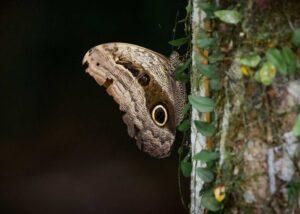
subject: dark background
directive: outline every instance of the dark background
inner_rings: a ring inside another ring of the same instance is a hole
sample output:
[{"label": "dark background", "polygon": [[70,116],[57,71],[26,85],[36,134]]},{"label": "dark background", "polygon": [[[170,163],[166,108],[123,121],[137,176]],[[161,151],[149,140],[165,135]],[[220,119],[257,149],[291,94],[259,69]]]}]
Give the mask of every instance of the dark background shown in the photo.
[{"label": "dark background", "polygon": [[117,105],[93,79],[86,74],[81,66],[81,60],[87,50],[96,45],[106,42],[119,41],[138,44],[167,55],[172,51],[167,42],[173,38],[172,31],[178,9],[180,18],[184,18],[185,0],[137,0],[117,1],[113,0],[103,1],[64,1],[14,0],[0,2],[0,115],[0,213],[73,213],[186,213],[180,201],[177,173],[178,159],[174,150],[170,158],[157,160],[139,151],[132,140],[128,136]]}]

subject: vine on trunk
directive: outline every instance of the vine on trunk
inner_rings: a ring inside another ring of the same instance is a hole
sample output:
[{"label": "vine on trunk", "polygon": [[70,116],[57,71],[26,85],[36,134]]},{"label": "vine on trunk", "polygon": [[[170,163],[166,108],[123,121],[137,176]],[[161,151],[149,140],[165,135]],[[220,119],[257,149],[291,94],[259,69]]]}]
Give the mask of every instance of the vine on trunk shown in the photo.
[{"label": "vine on trunk", "polygon": [[[204,183],[201,193],[201,205],[211,211],[219,211],[230,205],[235,192],[241,195],[243,191],[242,187],[245,183],[244,171],[235,166],[242,164],[243,158],[240,154],[232,154],[230,150],[225,151],[224,137],[220,131],[227,128],[226,118],[230,112],[230,103],[224,101],[222,97],[226,97],[230,81],[235,80],[225,72],[234,63],[240,67],[240,75],[244,75],[244,83],[256,81],[265,88],[273,84],[277,78],[295,78],[298,74],[300,66],[299,54],[300,40],[300,29],[293,26],[292,21],[287,17],[290,28],[285,34],[277,36],[267,35],[263,33],[255,35],[247,32],[247,23],[242,14],[247,14],[247,3],[226,3],[220,4],[219,1],[197,0],[197,5],[206,15],[203,25],[197,33],[197,38],[192,37],[191,21],[192,9],[196,7],[189,0],[186,10],[186,17],[178,22],[184,24],[186,37],[173,40],[169,42],[173,46],[178,47],[186,45],[188,50],[183,64],[176,69],[175,78],[189,84],[191,79],[190,74],[192,59],[191,55],[192,51],[196,52],[195,64],[196,69],[192,84],[204,88],[204,96],[189,94],[188,103],[184,109],[185,118],[178,127],[179,131],[183,132],[183,140],[178,151],[180,159],[179,167],[184,176],[190,176],[193,167],[192,162],[202,162],[202,166],[195,169],[196,173]],[[192,155],[187,138],[192,122],[200,134],[206,138],[206,149]],[[300,137],[300,113],[299,113],[292,131],[295,137]],[[198,111],[202,119],[191,121],[190,114],[191,106]],[[293,181],[288,185],[290,189],[290,195],[294,195],[300,188],[297,182]],[[221,115],[217,115],[219,103],[224,109]],[[237,54],[233,55],[232,50],[237,47],[242,51]],[[244,117],[244,124],[247,128],[246,122]],[[258,3],[258,6],[264,7]]]}]

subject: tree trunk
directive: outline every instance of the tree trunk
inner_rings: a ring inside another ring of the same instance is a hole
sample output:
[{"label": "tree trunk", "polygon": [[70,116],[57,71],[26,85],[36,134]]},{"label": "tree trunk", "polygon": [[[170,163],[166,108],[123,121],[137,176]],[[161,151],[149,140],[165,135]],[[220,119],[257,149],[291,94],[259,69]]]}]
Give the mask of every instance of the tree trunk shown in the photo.
[{"label": "tree trunk", "polygon": [[[204,183],[196,174],[196,168],[204,165],[198,161],[192,161],[191,185],[191,213],[203,213],[204,209],[200,204],[201,200],[200,192]],[[206,137],[199,133],[196,128],[194,123],[192,122],[191,127],[191,152],[193,157],[197,153],[206,148]],[[205,96],[205,90],[204,85],[200,86],[197,83],[198,74],[196,71],[196,61],[195,59],[198,55],[194,49],[192,52],[192,64],[191,85],[191,94],[201,96]],[[197,5],[197,0],[193,0],[192,26],[192,30],[193,34],[192,37],[194,41],[198,37],[197,33],[200,29],[200,26],[203,26],[203,22],[205,15],[200,9]],[[192,121],[202,119],[196,109],[192,108],[192,113],[191,117]]]},{"label": "tree trunk", "polygon": [[[217,132],[211,139],[204,136],[197,130],[193,121],[198,120],[211,122],[207,113],[200,113],[192,107],[191,146],[191,153],[192,157],[203,149],[212,148],[221,154],[215,170],[215,181],[209,184],[213,188],[223,184],[226,189],[225,199],[220,203],[224,213],[300,213],[300,170],[300,149],[299,138],[292,132],[300,106],[300,72],[299,68],[300,48],[292,43],[293,32],[300,27],[300,3],[296,0],[283,1],[255,0],[246,0],[233,5],[228,5],[228,1],[214,1],[218,9],[235,8],[242,14],[242,20],[236,25],[225,23],[217,19],[213,21],[212,27],[219,37],[221,41],[217,47],[223,55],[223,59],[217,67],[221,77],[222,87],[220,91],[210,91],[206,77],[202,77],[199,86],[199,69],[196,64],[196,59],[200,55],[195,41],[201,38],[200,29],[205,29],[206,13],[200,7],[199,2],[208,2],[203,0],[193,0],[192,25],[193,35],[192,65],[191,82],[191,94],[199,96],[209,96],[216,102],[214,113],[217,119]],[[288,46],[297,58],[298,66],[293,74],[285,75],[276,67],[275,71],[276,77],[266,84],[263,79],[257,80],[257,76],[262,75],[262,67],[268,58],[266,53],[272,48],[282,49]],[[191,200],[190,213],[204,213],[207,208],[201,204],[201,191],[205,189],[205,184],[197,174],[196,169],[201,166],[205,166],[204,162],[192,160],[191,189]],[[251,52],[258,54],[261,58],[259,66],[244,66],[240,59]]]}]

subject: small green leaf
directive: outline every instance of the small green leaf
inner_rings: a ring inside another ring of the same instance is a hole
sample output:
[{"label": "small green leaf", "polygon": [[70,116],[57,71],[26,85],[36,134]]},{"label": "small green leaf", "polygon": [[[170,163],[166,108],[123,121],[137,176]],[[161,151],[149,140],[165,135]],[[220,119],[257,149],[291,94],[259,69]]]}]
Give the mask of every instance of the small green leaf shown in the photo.
[{"label": "small green leaf", "polygon": [[217,72],[217,64],[203,64],[197,60],[196,61],[196,66],[198,71],[202,74],[208,77],[213,78],[218,78],[219,76]]},{"label": "small green leaf", "polygon": [[184,116],[185,115],[189,112],[189,111],[191,107],[190,103],[187,103],[184,107],[182,111]]},{"label": "small green leaf", "polygon": [[297,117],[295,124],[293,128],[293,134],[298,137],[299,135],[300,137],[300,113]]},{"label": "small green leaf", "polygon": [[208,2],[198,1],[198,4],[199,8],[200,8],[205,11],[210,10],[211,12],[214,8],[214,5],[212,3]]},{"label": "small green leaf", "polygon": [[250,54],[244,56],[239,59],[239,62],[244,65],[250,67],[256,67],[258,65],[261,60],[261,58],[258,54],[254,53],[250,53]]},{"label": "small green leaf", "polygon": [[296,55],[293,52],[289,47],[283,47],[282,50],[282,54],[287,64],[291,64],[295,63],[296,59]]},{"label": "small green leaf", "polygon": [[190,58],[188,58],[182,66],[181,66],[183,70],[184,68],[184,70],[188,68],[189,68],[190,64],[191,65],[192,60],[191,56]]},{"label": "small green leaf", "polygon": [[191,175],[192,169],[192,164],[186,160],[182,160],[184,161],[181,161],[180,166],[182,174],[186,177],[189,177]]},{"label": "small green leaf", "polygon": [[224,54],[217,53],[213,53],[213,54],[209,56],[209,62],[210,64],[218,62],[223,60],[225,56],[224,55]]},{"label": "small green leaf", "polygon": [[189,102],[194,108],[200,112],[212,112],[214,108],[214,102],[211,98],[198,96],[193,95],[189,95],[188,98]]},{"label": "small green leaf", "polygon": [[238,24],[241,20],[242,16],[238,11],[234,10],[218,10],[220,11],[215,11],[214,13],[216,17],[217,17],[222,21],[226,23],[233,24]]},{"label": "small green leaf", "polygon": [[192,10],[192,6],[191,2],[189,2],[185,9],[186,9],[186,13],[189,14]]},{"label": "small green leaf", "polygon": [[186,120],[183,120],[177,128],[180,132],[184,132],[188,130],[190,126],[190,120],[188,119],[184,119]]},{"label": "small green leaf", "polygon": [[177,67],[176,71],[181,71],[179,72],[183,71],[189,67],[192,61],[191,57],[190,59],[189,57],[184,63]]},{"label": "small green leaf", "polygon": [[260,72],[261,68],[259,71],[255,73],[254,78],[256,81],[262,83],[260,76]]},{"label": "small green leaf", "polygon": [[186,37],[182,38],[181,38],[169,41],[168,43],[173,46],[180,46],[184,44],[188,41],[188,38]]},{"label": "small green leaf", "polygon": [[282,49],[282,56],[287,66],[287,70],[289,74],[293,74],[296,71],[297,67],[297,58],[296,56],[293,52],[289,47],[285,47],[283,48]]},{"label": "small green leaf", "polygon": [[205,162],[208,162],[213,161],[218,159],[220,155],[219,152],[206,150],[202,150],[201,152],[197,153],[193,156],[193,160],[197,160]]},{"label": "small green leaf", "polygon": [[298,47],[299,45],[300,47],[300,28],[297,28],[293,33],[292,41],[294,45]]},{"label": "small green leaf", "polygon": [[215,44],[216,46],[216,43],[217,39],[215,38],[202,38],[204,39],[200,39],[196,40],[196,44],[201,48],[210,48],[214,46]]},{"label": "small green leaf", "polygon": [[200,9],[201,8],[206,14],[206,15],[210,17],[210,15],[211,17],[215,9],[214,4],[208,2],[198,1],[198,5]]},{"label": "small green leaf", "polygon": [[222,87],[221,80],[218,78],[213,78],[215,79],[211,79],[209,83],[210,83],[210,87],[211,89],[216,91],[221,89]]},{"label": "small green leaf", "polygon": [[204,193],[201,200],[201,204],[206,208],[211,211],[215,212],[221,209],[222,208],[222,204],[217,201],[214,196],[212,191],[208,191]]},{"label": "small green leaf", "polygon": [[297,180],[293,180],[287,183],[287,191],[288,201],[291,203],[293,201],[297,200],[298,198],[299,193],[300,189],[300,183],[299,179]]},{"label": "small green leaf", "polygon": [[175,80],[185,83],[189,82],[190,78],[189,74],[185,73],[184,71],[180,71],[176,70],[175,73]]},{"label": "small green leaf", "polygon": [[278,49],[274,48],[269,48],[266,54],[266,56],[267,60],[274,65],[279,72],[283,74],[287,74],[287,66],[280,51]]},{"label": "small green leaf", "polygon": [[209,169],[201,167],[197,167],[199,168],[196,168],[196,174],[205,182],[209,182],[213,181],[214,177],[214,175]]},{"label": "small green leaf", "polygon": [[215,126],[212,124],[207,122],[199,121],[195,120],[197,121],[194,121],[196,127],[201,134],[205,136],[209,137],[213,136],[216,130]]},{"label": "small green leaf", "polygon": [[262,67],[259,71],[255,78],[261,82],[265,85],[270,85],[273,81],[276,75],[276,69],[273,64],[272,64],[269,62],[265,62],[262,66]]},{"label": "small green leaf", "polygon": [[189,81],[190,77],[188,76],[190,75],[185,72],[185,70],[190,67],[191,62],[191,58],[189,58],[186,62],[178,67],[175,72],[175,79],[178,81],[185,82],[185,83]]}]

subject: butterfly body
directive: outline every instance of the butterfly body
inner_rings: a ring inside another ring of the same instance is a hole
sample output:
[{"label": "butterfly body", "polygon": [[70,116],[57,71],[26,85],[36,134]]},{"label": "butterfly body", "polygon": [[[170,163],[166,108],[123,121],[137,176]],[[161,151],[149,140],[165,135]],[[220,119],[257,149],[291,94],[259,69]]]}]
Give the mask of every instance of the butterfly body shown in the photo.
[{"label": "butterfly body", "polygon": [[135,45],[124,43],[107,43],[92,48],[84,57],[83,62],[87,65],[86,72],[90,74],[99,84],[105,86],[107,91],[119,105],[122,112],[124,112],[123,119],[127,126],[129,135],[136,139],[137,146],[143,151],[155,157],[167,157],[170,153],[171,147],[174,141],[176,132],[176,127],[183,118],[182,111],[186,99],[185,88],[183,84],[174,80],[173,76],[174,68],[168,58],[160,54],[145,48]]}]

